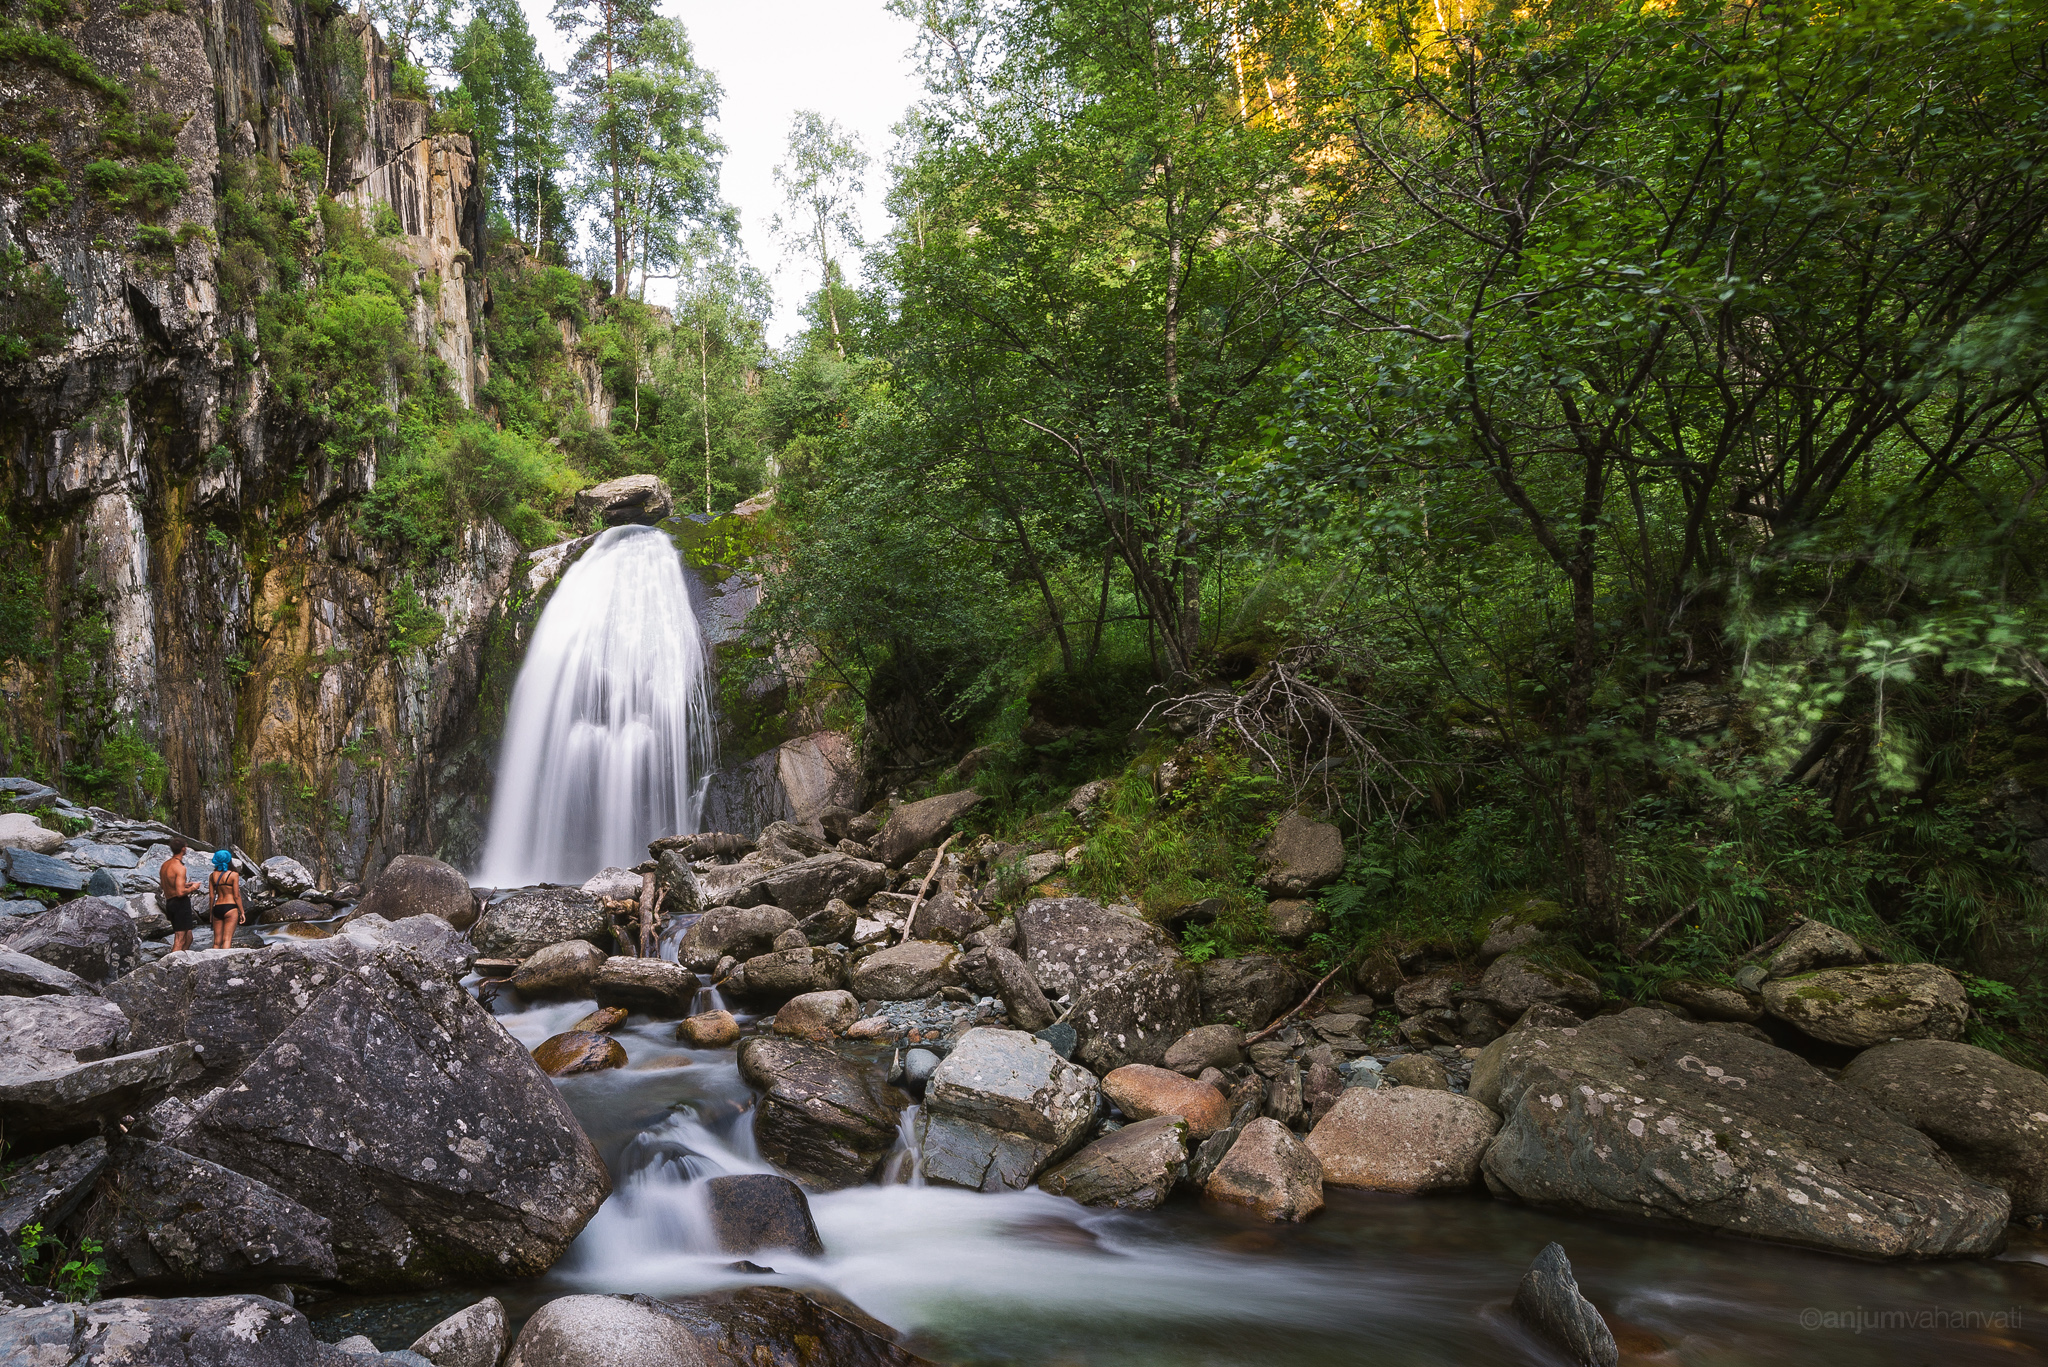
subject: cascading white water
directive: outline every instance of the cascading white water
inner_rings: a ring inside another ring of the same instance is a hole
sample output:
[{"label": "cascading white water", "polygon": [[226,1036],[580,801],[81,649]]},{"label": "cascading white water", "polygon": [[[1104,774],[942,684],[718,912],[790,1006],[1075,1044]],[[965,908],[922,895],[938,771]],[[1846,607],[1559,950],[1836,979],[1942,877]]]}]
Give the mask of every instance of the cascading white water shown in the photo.
[{"label": "cascading white water", "polygon": [[564,576],[536,626],[510,705],[482,865],[474,882],[501,888],[540,882],[579,882],[606,866],[630,867],[645,859],[647,843],[658,836],[693,831],[710,767],[713,730],[704,646],[679,555],[667,535],[658,528],[629,526],[604,531]]}]

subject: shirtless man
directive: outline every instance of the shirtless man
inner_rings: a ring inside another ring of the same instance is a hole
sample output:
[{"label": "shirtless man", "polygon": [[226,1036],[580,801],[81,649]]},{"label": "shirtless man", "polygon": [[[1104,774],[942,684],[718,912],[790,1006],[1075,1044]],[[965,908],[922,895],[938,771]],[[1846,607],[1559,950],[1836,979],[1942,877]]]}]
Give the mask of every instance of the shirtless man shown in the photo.
[{"label": "shirtless man", "polygon": [[172,952],[190,950],[195,923],[191,899],[198,886],[189,879],[184,860],[188,845],[181,840],[173,842],[171,855],[159,868],[159,882],[165,913],[175,933],[172,940]]}]

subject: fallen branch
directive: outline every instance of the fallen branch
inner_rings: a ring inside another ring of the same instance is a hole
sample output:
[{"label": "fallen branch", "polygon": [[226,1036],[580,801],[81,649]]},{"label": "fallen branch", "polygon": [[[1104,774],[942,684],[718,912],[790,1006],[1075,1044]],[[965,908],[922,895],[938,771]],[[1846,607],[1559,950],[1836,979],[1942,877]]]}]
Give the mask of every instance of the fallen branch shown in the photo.
[{"label": "fallen branch", "polygon": [[1791,924],[1777,935],[1739,956],[1734,962],[1740,963],[1745,961],[1776,947],[1804,922],[1807,918],[1795,915]]},{"label": "fallen branch", "polygon": [[1657,943],[1683,920],[1696,911],[1698,907],[1696,903],[1675,914],[1653,931],[1630,952],[1629,957],[1631,961],[1638,960],[1642,954]]},{"label": "fallen branch", "polygon": [[1305,1008],[1334,977],[1351,963],[1351,956],[1347,956],[1314,985],[1300,1003],[1259,1032],[1247,1038],[1245,1044],[1249,1045],[1274,1033]]},{"label": "fallen branch", "polygon": [[912,924],[933,879],[942,865],[946,850],[954,836],[949,834],[937,851],[931,866],[921,883],[910,910],[906,915],[898,944],[908,941]]}]

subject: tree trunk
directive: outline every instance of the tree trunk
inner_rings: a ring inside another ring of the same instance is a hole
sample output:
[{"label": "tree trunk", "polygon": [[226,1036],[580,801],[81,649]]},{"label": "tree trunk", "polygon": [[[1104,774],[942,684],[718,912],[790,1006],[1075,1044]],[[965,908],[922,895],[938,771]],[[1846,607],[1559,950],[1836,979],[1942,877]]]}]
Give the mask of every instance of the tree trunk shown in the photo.
[{"label": "tree trunk", "polygon": [[704,484],[705,510],[707,517],[712,513],[712,447],[708,400],[708,337],[706,325],[700,321],[700,404],[703,426],[705,463]]}]

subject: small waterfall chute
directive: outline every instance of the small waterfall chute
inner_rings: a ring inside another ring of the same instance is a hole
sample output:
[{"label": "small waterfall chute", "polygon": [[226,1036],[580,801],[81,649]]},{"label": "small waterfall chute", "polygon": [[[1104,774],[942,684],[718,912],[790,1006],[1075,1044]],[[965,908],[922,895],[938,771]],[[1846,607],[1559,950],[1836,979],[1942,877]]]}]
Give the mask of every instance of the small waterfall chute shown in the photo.
[{"label": "small waterfall chute", "polygon": [[508,710],[488,835],[477,883],[503,887],[543,882],[580,882],[606,866],[631,867],[645,859],[647,842],[661,835],[693,832],[712,761],[714,731],[705,646],[694,612],[681,559],[667,535],[656,527],[625,526],[603,532],[563,577],[536,626]]}]

